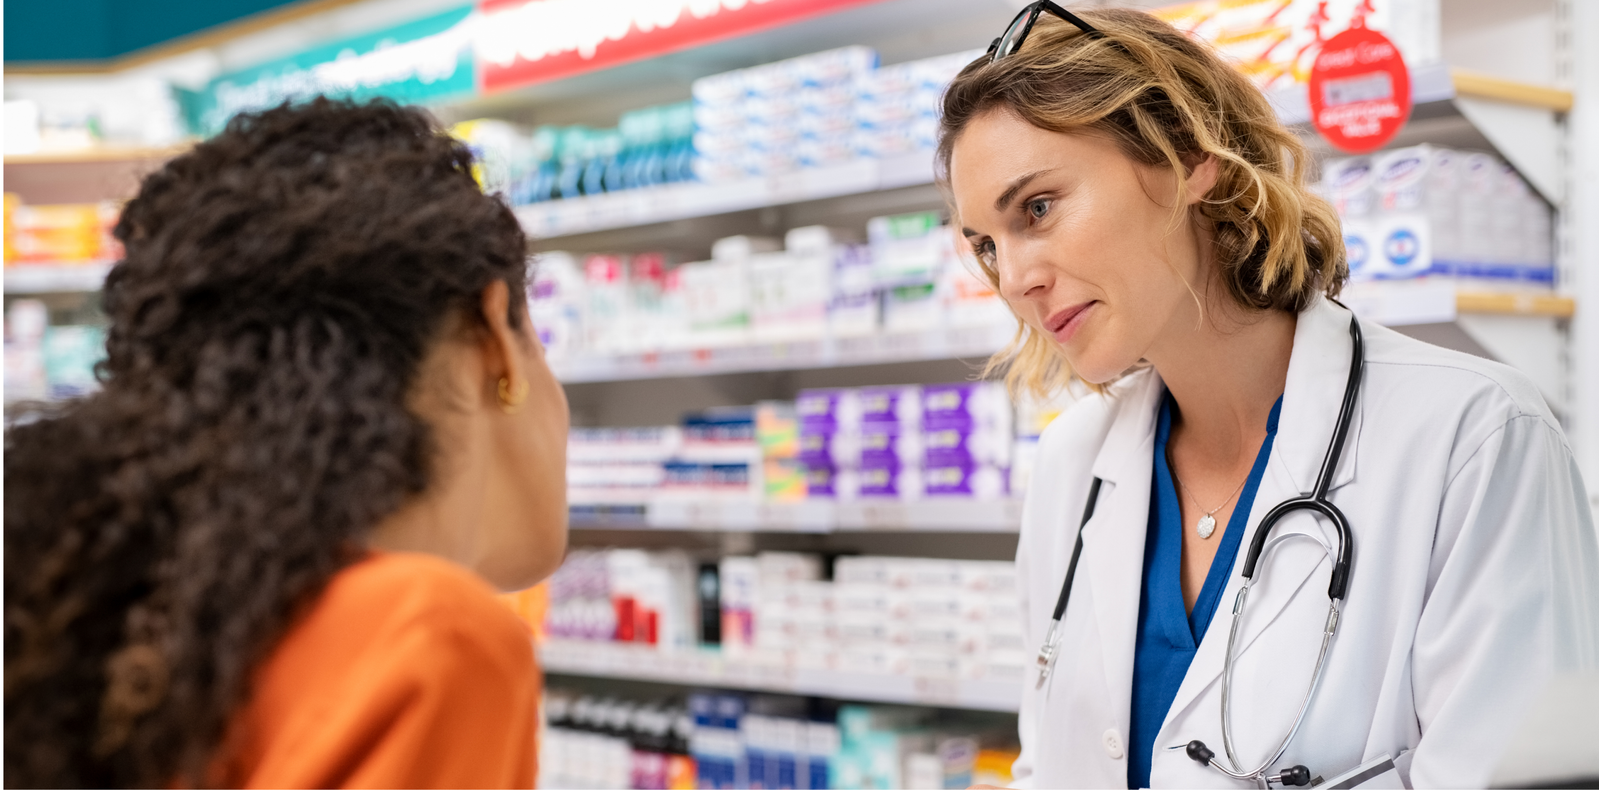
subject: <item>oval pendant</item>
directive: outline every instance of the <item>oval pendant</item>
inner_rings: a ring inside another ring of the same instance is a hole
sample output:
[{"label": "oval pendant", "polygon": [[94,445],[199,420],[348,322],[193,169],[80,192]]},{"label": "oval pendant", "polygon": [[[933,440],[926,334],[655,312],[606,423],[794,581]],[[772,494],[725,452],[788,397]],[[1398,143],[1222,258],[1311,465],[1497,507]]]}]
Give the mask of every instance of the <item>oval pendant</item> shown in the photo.
[{"label": "oval pendant", "polygon": [[1205,514],[1199,520],[1196,526],[1197,533],[1201,539],[1208,539],[1214,533],[1216,521],[1211,514]]}]

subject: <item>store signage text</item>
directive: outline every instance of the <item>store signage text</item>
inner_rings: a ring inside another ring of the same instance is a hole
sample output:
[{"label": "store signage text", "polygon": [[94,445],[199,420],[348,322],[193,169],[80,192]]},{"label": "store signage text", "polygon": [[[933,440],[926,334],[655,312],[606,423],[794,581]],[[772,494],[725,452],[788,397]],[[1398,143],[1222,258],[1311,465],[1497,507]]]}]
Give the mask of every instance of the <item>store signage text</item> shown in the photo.
[{"label": "store signage text", "polygon": [[663,54],[878,0],[633,0],[599,3],[589,0],[484,0],[480,6],[481,20],[476,32],[476,49],[483,89],[487,92],[557,79]]},{"label": "store signage text", "polygon": [[214,134],[238,113],[269,108],[287,101],[299,101],[319,95],[365,99],[384,96],[406,104],[469,95],[476,90],[473,54],[474,31],[479,19],[468,6],[371,34],[319,47],[300,54],[215,79],[201,91],[189,123],[204,136]]},{"label": "store signage text", "polygon": [[1349,153],[1367,153],[1379,149],[1395,136],[1408,119],[1412,104],[1408,70],[1397,48],[1382,33],[1357,25],[1331,38],[1323,45],[1312,66],[1308,88],[1312,123],[1336,148]]}]

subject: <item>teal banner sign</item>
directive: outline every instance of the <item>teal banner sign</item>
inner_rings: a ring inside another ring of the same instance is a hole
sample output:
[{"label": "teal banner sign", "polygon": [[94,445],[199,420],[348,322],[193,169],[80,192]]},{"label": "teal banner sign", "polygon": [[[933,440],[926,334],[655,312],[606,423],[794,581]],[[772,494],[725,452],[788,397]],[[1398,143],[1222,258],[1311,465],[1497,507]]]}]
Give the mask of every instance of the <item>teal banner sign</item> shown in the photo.
[{"label": "teal banner sign", "polygon": [[300,54],[214,79],[196,96],[185,102],[192,131],[206,137],[217,134],[235,114],[277,106],[285,101],[303,101],[319,95],[360,100],[384,96],[401,103],[423,103],[467,96],[476,89],[471,25],[478,19],[472,6],[468,6],[370,34],[324,45]]}]

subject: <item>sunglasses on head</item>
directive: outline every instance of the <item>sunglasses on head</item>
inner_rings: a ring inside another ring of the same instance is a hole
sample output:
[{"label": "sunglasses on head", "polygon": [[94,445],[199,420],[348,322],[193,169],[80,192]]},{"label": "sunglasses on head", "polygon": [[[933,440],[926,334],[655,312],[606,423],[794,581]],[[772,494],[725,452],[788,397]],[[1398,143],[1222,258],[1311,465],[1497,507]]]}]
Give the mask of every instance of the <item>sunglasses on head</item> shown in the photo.
[{"label": "sunglasses on head", "polygon": [[993,63],[1019,50],[1038,19],[1043,13],[1048,12],[1075,26],[1091,37],[1096,38],[1103,37],[1103,33],[1059,5],[1049,0],[1040,0],[1023,8],[1000,37],[995,39],[988,49],[989,62]]}]

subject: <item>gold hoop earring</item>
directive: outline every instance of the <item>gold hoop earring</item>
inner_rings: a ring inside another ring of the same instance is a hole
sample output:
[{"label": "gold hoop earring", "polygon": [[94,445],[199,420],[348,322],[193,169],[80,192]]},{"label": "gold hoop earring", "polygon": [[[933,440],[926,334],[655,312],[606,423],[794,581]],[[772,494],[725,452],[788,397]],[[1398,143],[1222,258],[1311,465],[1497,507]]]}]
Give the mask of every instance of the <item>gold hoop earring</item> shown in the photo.
[{"label": "gold hoop earring", "polygon": [[498,393],[501,409],[507,414],[513,414],[518,411],[528,395],[529,387],[529,382],[525,380],[517,382],[514,386],[509,377],[502,377],[498,384]]}]

